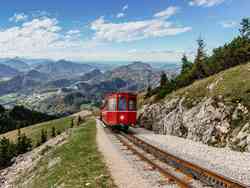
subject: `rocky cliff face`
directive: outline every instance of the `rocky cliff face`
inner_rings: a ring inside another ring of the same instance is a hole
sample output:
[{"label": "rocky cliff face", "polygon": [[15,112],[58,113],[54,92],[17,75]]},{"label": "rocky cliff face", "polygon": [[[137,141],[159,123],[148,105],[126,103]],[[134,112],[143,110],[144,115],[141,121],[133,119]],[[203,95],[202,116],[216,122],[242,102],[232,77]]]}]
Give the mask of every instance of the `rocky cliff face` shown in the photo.
[{"label": "rocky cliff face", "polygon": [[155,101],[154,97],[145,100],[139,114],[139,123],[147,128],[152,130],[157,133],[162,134],[168,134],[186,138],[206,144],[218,147],[228,147],[235,150],[242,151],[246,151],[250,152],[250,63],[249,63],[222,72],[206,79],[198,81],[187,87],[176,91],[169,95],[164,99],[160,101]]},{"label": "rocky cliff face", "polygon": [[243,151],[250,151],[250,125],[247,121],[241,125],[237,125],[237,122],[241,121],[243,116],[250,114],[247,108],[240,103],[236,106],[225,105],[224,101],[218,101],[218,99],[208,98],[204,98],[197,104],[192,107],[187,107],[185,103],[187,99],[178,97],[151,105],[145,105],[139,117],[140,124],[153,131],[159,134],[168,134],[186,138],[206,144],[221,147],[227,146],[233,149]]}]

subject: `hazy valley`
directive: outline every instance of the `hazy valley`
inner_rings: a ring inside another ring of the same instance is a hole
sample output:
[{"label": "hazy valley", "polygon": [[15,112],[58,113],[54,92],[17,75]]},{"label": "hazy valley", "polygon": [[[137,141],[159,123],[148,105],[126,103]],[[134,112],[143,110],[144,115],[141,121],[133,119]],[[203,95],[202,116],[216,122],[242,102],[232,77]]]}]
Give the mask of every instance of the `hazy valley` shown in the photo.
[{"label": "hazy valley", "polygon": [[153,87],[156,87],[159,83],[161,72],[165,71],[169,77],[173,77],[179,72],[180,66],[170,64],[169,68],[165,65],[160,65],[154,67],[149,64],[140,62],[136,62],[125,65],[118,65],[91,63],[93,64],[79,63],[64,60],[60,60],[56,62],[49,60],[30,60],[18,58],[13,59],[4,59],[0,60],[0,65],[4,68],[0,74],[0,103],[6,107],[12,107],[17,104],[22,105],[31,109],[52,114],[65,114],[75,112],[81,109],[81,108],[93,106],[100,104],[104,94],[108,92],[121,91],[142,91],[146,89],[149,84]]}]

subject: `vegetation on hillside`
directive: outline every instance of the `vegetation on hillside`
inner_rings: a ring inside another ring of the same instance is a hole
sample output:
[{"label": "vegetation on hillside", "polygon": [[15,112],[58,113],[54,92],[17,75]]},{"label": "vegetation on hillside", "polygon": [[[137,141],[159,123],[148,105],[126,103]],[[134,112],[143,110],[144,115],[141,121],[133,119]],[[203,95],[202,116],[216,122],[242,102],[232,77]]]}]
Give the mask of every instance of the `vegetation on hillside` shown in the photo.
[{"label": "vegetation on hillside", "polygon": [[0,104],[0,134],[13,130],[25,127],[42,122],[54,119],[57,117],[55,116],[47,115],[47,114],[27,109],[22,106],[16,106],[12,109],[11,110],[7,110],[2,106]]},{"label": "vegetation on hillside", "polygon": [[195,81],[205,78],[220,72],[227,69],[241,64],[245,64],[250,61],[250,18],[244,18],[241,23],[240,35],[233,39],[231,42],[224,45],[213,50],[212,56],[207,56],[205,49],[205,44],[204,40],[200,37],[197,41],[198,45],[197,53],[195,59],[193,63],[188,60],[185,54],[182,59],[182,69],[180,74],[175,78],[167,82],[166,81],[166,75],[162,74],[161,79],[163,81],[163,83],[167,83],[163,88],[162,85],[162,81],[161,82],[160,86],[154,89],[150,89],[145,96],[147,98],[152,96],[156,94],[158,99],[163,98],[168,94],[180,88],[187,86],[191,84]]},{"label": "vegetation on hillside", "polygon": [[55,136],[60,134],[67,129],[70,128],[74,127],[76,125],[73,121],[73,125],[72,122],[72,118],[70,117],[66,117],[68,118],[63,118],[31,126],[16,130],[0,135],[0,169],[9,166],[13,162],[12,159],[17,156],[21,154],[25,153],[29,151],[33,148],[39,146],[51,138],[55,137]]},{"label": "vegetation on hillside", "polygon": [[222,98],[225,102],[230,104],[235,103],[235,104],[240,103],[249,108],[250,110],[250,102],[249,104],[250,98],[250,63],[246,63],[248,64],[240,65],[235,67],[219,73],[208,78],[197,81],[191,85],[180,89],[170,94],[168,97],[181,96],[185,96],[186,100],[191,100],[187,103],[191,103],[197,101],[205,97]]},{"label": "vegetation on hillside", "polygon": [[6,137],[0,138],[0,169],[5,167],[11,164],[13,157],[17,156],[20,154],[26,153],[32,149],[32,143],[31,139],[26,136],[25,134],[21,134],[20,130],[18,130],[18,136],[16,142],[13,142],[11,141],[7,138]]},{"label": "vegetation on hillside", "polygon": [[[73,129],[67,142],[64,144],[45,154],[41,160],[33,170],[25,173],[17,181],[15,186],[20,187],[25,183],[26,186],[31,187],[38,187],[42,188],[53,187],[98,187],[115,187],[107,170],[105,164],[101,155],[98,151],[96,141],[96,129],[95,122],[92,118],[85,123],[80,126]],[[32,180],[27,182],[27,179]]]}]

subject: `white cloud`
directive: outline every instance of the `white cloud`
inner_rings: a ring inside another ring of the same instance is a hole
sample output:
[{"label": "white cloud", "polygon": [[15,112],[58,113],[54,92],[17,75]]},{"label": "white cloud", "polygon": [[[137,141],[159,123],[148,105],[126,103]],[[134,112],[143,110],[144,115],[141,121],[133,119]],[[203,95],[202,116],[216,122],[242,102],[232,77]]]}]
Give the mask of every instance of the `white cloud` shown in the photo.
[{"label": "white cloud", "polygon": [[70,35],[75,35],[80,34],[80,30],[70,30],[66,33]]},{"label": "white cloud", "polygon": [[22,13],[15,13],[10,19],[9,17],[9,21],[14,22],[12,21],[17,22],[26,21],[28,17],[26,14]]},{"label": "white cloud", "polygon": [[126,5],[121,9],[124,11],[128,9],[128,5]]},{"label": "white cloud", "polygon": [[128,50],[129,55],[131,53],[135,53],[139,51],[136,49],[130,49],[132,50]]},{"label": "white cloud", "polygon": [[18,56],[25,57],[40,58],[42,57],[55,59],[66,58],[74,58],[78,57],[87,49],[96,45],[96,43],[91,41],[85,41],[80,38],[80,30],[70,30],[64,33],[62,28],[58,25],[58,20],[54,18],[44,17],[39,18],[34,18],[33,20],[25,22],[19,26],[14,26],[0,31],[0,57],[13,57]]},{"label": "white cloud", "polygon": [[91,23],[91,29],[95,32],[94,39],[99,41],[118,42],[127,42],[150,38],[169,36],[175,35],[189,31],[193,28],[189,27],[176,27],[173,23],[165,20],[175,13],[176,9],[171,8],[166,12],[162,13],[159,15],[155,14],[153,18],[147,20],[139,21],[134,21],[119,23],[114,23],[106,21],[103,16],[101,17]]},{"label": "white cloud", "polygon": [[42,10],[35,10],[37,11],[32,11],[31,14],[32,17],[35,18],[44,17],[48,17],[52,16],[49,12]]},{"label": "white cloud", "polygon": [[173,6],[171,6],[166,9],[162,11],[155,14],[154,17],[158,18],[162,18],[160,17],[164,18],[168,18],[173,15],[176,14],[179,9],[180,8]]},{"label": "white cloud", "polygon": [[[20,24],[12,23],[13,26],[0,30],[0,57],[15,57],[17,56],[29,58],[37,58],[66,59],[87,61],[88,60],[98,61],[107,60],[125,60],[132,61],[138,59],[138,60],[159,61],[167,61],[178,60],[179,55],[173,55],[174,53],[142,51],[139,49],[123,51],[118,48],[113,48],[112,44],[105,41],[113,41],[118,42],[140,40],[140,39],[174,35],[191,30],[191,27],[178,27],[166,19],[153,17],[149,19],[140,21],[132,21],[128,22],[114,23],[107,21],[102,17],[96,20],[91,24],[91,28],[94,32],[93,37],[87,38],[82,38],[84,36],[80,30],[74,29],[65,30],[57,19],[47,16],[39,16],[28,21],[24,21]],[[32,18],[32,14],[28,17]]]},{"label": "white cloud", "polygon": [[185,52],[186,56],[187,55],[190,60],[193,60],[193,56],[190,52],[184,51],[166,50],[146,50],[142,50],[132,49],[127,52],[127,56],[129,60],[133,61],[134,60],[143,61],[147,60],[148,61],[160,61],[167,62],[165,61],[172,62],[180,62],[180,60]]},{"label": "white cloud", "polygon": [[125,17],[125,13],[119,13],[115,16],[118,18],[122,18]]},{"label": "white cloud", "polygon": [[224,21],[219,23],[221,24],[220,25],[224,28],[233,28],[238,26],[238,23],[235,21]]},{"label": "white cloud", "polygon": [[189,3],[190,6],[196,6],[207,7],[211,7],[217,5],[218,5],[224,2],[226,0],[191,0]]}]

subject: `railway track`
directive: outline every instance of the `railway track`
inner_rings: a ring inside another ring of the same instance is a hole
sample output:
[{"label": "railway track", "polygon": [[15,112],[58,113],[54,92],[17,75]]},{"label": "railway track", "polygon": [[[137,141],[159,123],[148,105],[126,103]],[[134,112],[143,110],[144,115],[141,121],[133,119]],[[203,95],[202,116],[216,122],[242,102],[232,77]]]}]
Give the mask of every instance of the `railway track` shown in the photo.
[{"label": "railway track", "polygon": [[132,134],[127,134],[123,132],[119,132],[119,134],[116,133],[115,135],[119,141],[136,155],[140,157],[144,161],[145,161],[167,178],[169,181],[174,183],[183,188],[198,187],[235,188],[245,188],[249,186],[243,184],[232,179],[211,171],[195,164],[182,159],[158,148],[140,139]]}]

